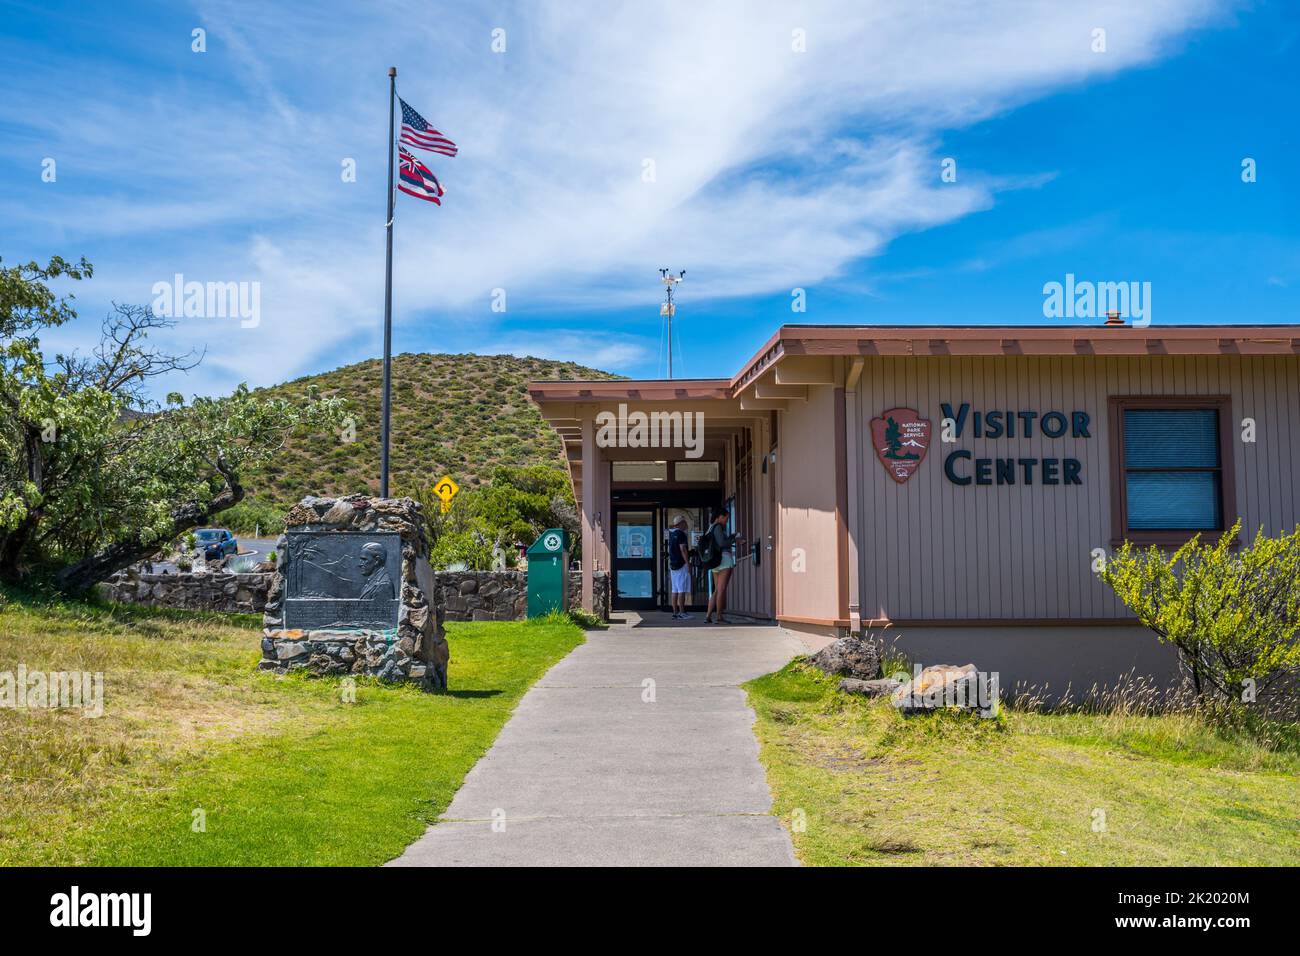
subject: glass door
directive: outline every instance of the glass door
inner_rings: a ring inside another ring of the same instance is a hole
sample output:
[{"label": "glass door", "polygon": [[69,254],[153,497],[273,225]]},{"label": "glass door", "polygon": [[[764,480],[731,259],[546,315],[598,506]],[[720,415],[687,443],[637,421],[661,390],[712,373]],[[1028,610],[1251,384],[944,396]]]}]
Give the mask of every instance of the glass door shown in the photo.
[{"label": "glass door", "polygon": [[614,514],[615,534],[615,551],[613,565],[614,591],[613,608],[647,610],[657,607],[656,593],[657,551],[657,508],[618,510]]}]

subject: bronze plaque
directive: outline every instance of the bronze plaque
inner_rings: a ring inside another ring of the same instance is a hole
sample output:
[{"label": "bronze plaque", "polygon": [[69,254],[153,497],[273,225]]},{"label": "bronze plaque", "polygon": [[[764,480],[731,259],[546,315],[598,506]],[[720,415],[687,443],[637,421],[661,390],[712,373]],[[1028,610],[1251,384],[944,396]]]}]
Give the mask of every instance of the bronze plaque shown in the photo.
[{"label": "bronze plaque", "polygon": [[400,571],[401,557],[400,534],[391,533],[288,531],[286,561],[284,567],[284,628],[307,630],[395,630],[398,624],[400,605]]}]

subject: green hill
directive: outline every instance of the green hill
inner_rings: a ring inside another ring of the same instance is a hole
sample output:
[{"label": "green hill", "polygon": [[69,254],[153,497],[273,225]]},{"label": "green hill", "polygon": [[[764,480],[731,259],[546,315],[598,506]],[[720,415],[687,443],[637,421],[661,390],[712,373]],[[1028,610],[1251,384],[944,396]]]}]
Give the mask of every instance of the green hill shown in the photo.
[{"label": "green hill", "polygon": [[[427,487],[447,472],[465,489],[486,481],[496,465],[563,464],[559,439],[527,396],[526,383],[533,379],[609,379],[619,377],[572,363],[506,355],[403,354],[392,358],[392,388],[391,493],[404,495],[417,486]],[[242,514],[272,506],[280,513],[307,494],[379,493],[379,478],[382,363],[376,359],[299,379],[263,390],[267,395],[302,396],[314,384],[322,395],[346,399],[355,424],[355,441],[346,441],[338,434],[297,437],[273,461],[244,475],[249,505],[236,510]],[[235,526],[245,523],[234,514],[227,513]]]}]

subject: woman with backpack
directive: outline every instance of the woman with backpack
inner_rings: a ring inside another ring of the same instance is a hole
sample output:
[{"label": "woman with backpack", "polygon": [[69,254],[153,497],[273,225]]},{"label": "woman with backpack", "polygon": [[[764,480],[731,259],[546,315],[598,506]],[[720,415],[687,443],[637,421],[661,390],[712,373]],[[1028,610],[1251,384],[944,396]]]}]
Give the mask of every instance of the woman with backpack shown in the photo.
[{"label": "woman with backpack", "polygon": [[735,565],[733,546],[735,542],[745,540],[741,534],[728,535],[726,530],[729,519],[729,512],[725,509],[714,509],[711,525],[707,535],[700,540],[701,562],[705,567],[710,569],[713,577],[713,592],[709,600],[704,623],[713,623],[713,616],[716,608],[718,624],[730,623],[723,616],[725,609],[725,596],[729,580]]}]

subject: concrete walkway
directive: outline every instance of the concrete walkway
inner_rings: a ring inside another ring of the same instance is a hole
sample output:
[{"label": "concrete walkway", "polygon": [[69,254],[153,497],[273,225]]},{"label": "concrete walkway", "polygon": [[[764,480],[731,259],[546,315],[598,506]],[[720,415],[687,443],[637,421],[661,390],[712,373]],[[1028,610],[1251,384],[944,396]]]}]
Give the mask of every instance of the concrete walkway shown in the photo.
[{"label": "concrete walkway", "polygon": [[[481,865],[794,865],[788,833],[770,813],[771,800],[752,731],[753,715],[738,684],[777,669],[806,648],[798,639],[776,626],[704,626],[699,620],[679,624],[665,614],[618,614],[628,622],[588,635],[588,641],[556,665],[526,694],[491,749],[469,774],[444,816],[390,866]],[[653,681],[653,702],[644,701],[646,681]]]}]

